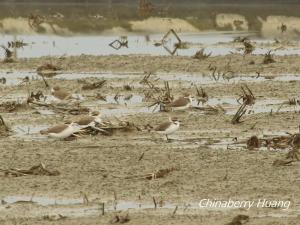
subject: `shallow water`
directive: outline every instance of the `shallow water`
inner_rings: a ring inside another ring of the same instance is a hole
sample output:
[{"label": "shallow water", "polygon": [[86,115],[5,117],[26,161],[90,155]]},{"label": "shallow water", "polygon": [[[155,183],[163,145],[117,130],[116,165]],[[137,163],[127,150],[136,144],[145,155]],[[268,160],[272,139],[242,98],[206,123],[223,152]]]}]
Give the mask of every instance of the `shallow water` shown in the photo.
[{"label": "shallow water", "polygon": [[[15,38],[18,40],[22,40],[29,45],[16,49],[18,58],[29,58],[47,56],[77,56],[82,54],[91,55],[132,55],[130,54],[161,56],[171,54],[162,46],[154,46],[155,43],[160,41],[164,34],[162,32],[161,34],[149,35],[147,39],[142,35],[133,34],[128,36],[128,47],[123,47],[117,50],[108,45],[113,41],[119,39],[119,35],[113,36],[78,36],[64,37],[47,35],[20,35],[16,37],[9,35],[3,35],[0,44],[4,45]],[[202,33],[200,32],[196,34],[185,33],[179,34],[180,37],[183,42],[187,42],[187,48],[175,50],[174,45],[177,41],[172,38],[166,43],[166,46],[169,50],[171,52],[175,51],[174,55],[187,56],[193,56],[199,49],[204,48],[206,53],[210,53],[214,56],[231,54],[233,52],[239,52],[236,48],[216,43],[230,43],[237,36],[241,35],[246,36],[252,33],[234,33],[230,32],[226,33],[222,32]],[[300,48],[288,48],[274,51],[273,54],[278,55],[300,54]],[[257,48],[252,54],[264,54],[268,52],[270,48]],[[3,51],[1,48],[0,54],[3,55]],[[261,42],[257,38],[255,41]]]},{"label": "shallow water", "polygon": [[[215,80],[212,76],[200,74],[178,73],[158,73],[152,77],[157,78],[162,80],[169,81],[184,81],[203,85],[220,83],[221,84],[230,84],[242,82],[267,82],[271,80],[274,81],[282,81],[287,82],[300,80],[300,74],[283,74],[279,76],[275,76],[271,79],[262,75],[258,77],[253,75],[232,75],[225,77],[220,77],[219,79]],[[134,72],[114,73],[108,72],[104,73],[92,72],[73,73],[63,72],[50,79],[74,80],[90,78],[107,79],[119,79],[125,82],[129,79],[136,80],[134,79],[140,80],[144,77],[144,73],[140,72]],[[6,78],[6,84],[0,84],[0,86],[9,85],[19,85],[23,83],[23,79],[27,77],[31,80],[42,80],[42,78],[33,71],[19,71],[21,72],[9,71],[11,72],[0,71],[0,78]],[[134,85],[135,87],[142,86],[135,81]]]}]

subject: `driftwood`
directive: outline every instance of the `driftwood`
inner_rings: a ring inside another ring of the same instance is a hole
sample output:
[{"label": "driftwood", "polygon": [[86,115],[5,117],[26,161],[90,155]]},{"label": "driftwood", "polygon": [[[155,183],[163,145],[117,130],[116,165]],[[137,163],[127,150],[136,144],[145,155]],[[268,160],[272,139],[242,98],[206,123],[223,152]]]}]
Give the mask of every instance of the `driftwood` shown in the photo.
[{"label": "driftwood", "polygon": [[130,132],[138,130],[138,131],[141,130],[141,129],[131,122],[118,120],[117,122],[113,122],[107,121],[100,124],[98,124],[95,126],[90,126],[84,129],[80,132],[81,134],[90,135],[96,135],[100,133],[100,134],[110,136],[114,134],[114,133],[118,131],[125,132]]},{"label": "driftwood", "polygon": [[42,163],[39,164],[28,169],[0,169],[0,171],[4,172],[5,176],[9,176],[9,175],[17,177],[21,176],[34,175],[38,175],[43,176],[41,175],[48,176],[56,176],[60,175],[60,172],[56,170],[50,171],[46,169],[44,164]]},{"label": "driftwood", "polygon": [[33,101],[29,102],[35,105],[40,106],[41,106],[45,107],[50,108],[59,113],[67,113],[73,115],[87,114],[89,111],[89,109],[85,107],[77,106],[78,107],[66,106],[58,106],[58,105],[42,103],[37,101]]}]

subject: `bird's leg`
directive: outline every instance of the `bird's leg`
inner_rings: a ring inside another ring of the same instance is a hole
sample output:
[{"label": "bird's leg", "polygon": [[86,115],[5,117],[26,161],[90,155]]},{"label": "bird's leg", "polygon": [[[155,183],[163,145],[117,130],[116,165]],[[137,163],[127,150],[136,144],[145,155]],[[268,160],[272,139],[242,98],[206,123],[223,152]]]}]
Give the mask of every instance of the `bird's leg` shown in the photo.
[{"label": "bird's leg", "polygon": [[166,138],[168,142],[169,140],[168,135],[166,133]]}]

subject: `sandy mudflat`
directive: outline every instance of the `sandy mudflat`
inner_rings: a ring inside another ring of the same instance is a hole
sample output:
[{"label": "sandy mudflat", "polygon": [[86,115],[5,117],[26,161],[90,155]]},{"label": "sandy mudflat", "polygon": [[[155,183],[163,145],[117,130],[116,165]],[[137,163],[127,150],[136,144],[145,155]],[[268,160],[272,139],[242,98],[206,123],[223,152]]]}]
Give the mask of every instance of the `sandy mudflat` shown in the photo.
[{"label": "sandy mudflat", "polygon": [[[32,105],[10,112],[3,110],[1,114],[7,124],[12,130],[9,136],[0,138],[0,169],[17,168],[25,169],[43,162],[49,170],[58,170],[62,174],[58,176],[36,176],[32,175],[17,177],[6,176],[0,171],[0,199],[4,199],[0,207],[0,224],[7,224],[49,224],[108,224],[120,209],[122,215],[128,212],[130,217],[128,224],[225,224],[238,214],[244,214],[250,217],[249,224],[257,225],[274,224],[298,224],[300,213],[299,171],[300,162],[294,162],[289,166],[276,167],[271,164],[276,160],[284,158],[289,149],[273,149],[261,148],[257,150],[248,150],[245,143],[253,134],[261,138],[274,136],[288,132],[293,134],[299,132],[300,106],[288,104],[290,99],[299,99],[300,56],[274,56],[276,62],[271,64],[262,64],[264,55],[248,56],[234,55],[211,57],[203,61],[187,57],[115,56],[88,56],[84,55],[76,57],[20,59],[13,63],[1,63],[2,74],[9,78],[19,74],[29,75],[30,84],[8,85],[0,85],[1,103],[13,100],[24,101],[28,92],[41,90],[45,95],[50,94],[41,78],[34,73],[37,67],[45,63],[51,63],[60,67],[65,74],[46,79],[51,86],[59,85],[71,92],[81,93],[85,99],[81,104],[93,109],[99,109],[107,120],[116,116],[120,119],[132,122],[143,130],[119,131],[110,136],[99,135],[93,136],[83,135],[74,141],[55,141],[40,137],[38,132],[41,128],[61,122],[64,118],[72,116],[65,113],[43,114],[38,111],[45,108]],[[168,81],[173,95],[177,97],[186,92],[196,95],[195,84],[207,92],[209,100],[204,106],[210,105],[216,107],[219,103],[226,112],[210,114],[197,109],[192,109],[181,112],[153,112],[146,108],[156,100],[144,98],[149,87],[140,83],[146,72],[154,72],[150,79],[157,87],[163,87],[164,81]],[[248,211],[243,209],[198,209],[197,204],[203,198],[216,199],[257,200],[263,198],[274,200],[292,201],[289,209],[273,208],[253,208]],[[241,86],[247,84],[256,98],[255,103],[239,124],[231,125],[231,118],[240,105],[235,101],[241,94]],[[173,139],[169,144],[162,136],[143,128],[148,124],[154,126],[166,120],[170,115],[179,117],[183,122],[179,131],[169,137]],[[152,180],[145,179],[143,176],[158,170],[172,167],[176,168],[164,177]],[[106,78],[106,84],[100,89],[82,90],[83,81],[95,82]],[[132,94],[136,97],[118,102],[112,100],[117,93],[123,97]],[[209,65],[216,66],[220,76],[216,81],[213,77]],[[105,102],[96,99],[97,92],[106,97],[109,101]],[[105,202],[106,211],[104,216],[100,216],[101,212],[100,205]],[[158,209],[154,209],[153,196],[159,202]],[[133,90],[124,90],[124,84],[129,84]],[[87,196],[88,204],[83,203],[83,196]],[[16,195],[21,202],[12,202]],[[234,71],[230,74],[221,75],[228,71]],[[77,80],[71,77],[80,75]],[[179,209],[173,214],[176,205]],[[118,206],[115,211],[113,205]]]}]

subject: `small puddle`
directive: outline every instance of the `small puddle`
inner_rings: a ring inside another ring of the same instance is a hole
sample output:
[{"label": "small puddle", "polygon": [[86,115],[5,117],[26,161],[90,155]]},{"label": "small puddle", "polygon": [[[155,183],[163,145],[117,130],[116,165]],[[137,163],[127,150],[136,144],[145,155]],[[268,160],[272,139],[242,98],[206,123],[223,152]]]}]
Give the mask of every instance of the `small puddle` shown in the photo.
[{"label": "small puddle", "polygon": [[[61,215],[74,218],[91,216],[100,215],[102,211],[102,202],[91,202],[85,205],[83,199],[59,199],[43,197],[17,196],[8,196],[3,198],[1,202],[3,206],[10,205],[17,205],[20,207],[24,204],[33,204],[39,206],[44,206],[44,208],[40,208],[32,207],[26,210],[26,217],[38,217],[48,215],[50,216]],[[177,208],[177,214],[188,214],[192,213],[203,214],[209,214],[215,212],[229,213],[233,210],[241,210],[234,207],[230,208],[220,208],[214,207],[200,208],[198,203],[163,203],[161,204],[157,204],[156,210],[173,210]],[[136,210],[146,210],[155,209],[154,204],[150,203],[127,201],[121,201],[115,202],[111,201],[104,202],[104,211],[106,212]],[[292,209],[286,210],[279,210],[275,212],[270,212],[270,210],[260,210],[259,217],[269,216],[274,217],[296,217],[298,210]],[[17,216],[10,213],[10,208],[1,207],[0,203],[0,211],[5,211],[6,218],[12,216]],[[252,210],[248,212],[256,212]]]},{"label": "small puddle", "polygon": [[201,75],[183,74],[159,74],[161,75],[157,75],[160,79],[168,81],[186,81],[195,83],[208,84],[217,84],[215,83],[228,84],[242,82],[260,82],[265,81],[267,80],[263,77],[249,76],[233,76],[228,79],[223,79],[225,78],[221,77],[217,80],[215,80],[212,76],[206,75]]},{"label": "small puddle", "polygon": [[106,104],[104,103],[111,104],[115,104],[128,105],[139,104],[143,102],[144,97],[140,95],[121,95],[117,98],[114,97],[116,96],[109,95],[107,96],[105,101],[100,100],[99,102],[102,104]]},{"label": "small puddle", "polygon": [[144,75],[144,73],[134,72],[125,72],[121,73],[113,72],[115,73],[109,72],[94,72],[96,73],[90,72],[84,72],[80,73],[76,72],[77,73],[63,73],[55,76],[55,78],[59,79],[72,80],[82,79],[89,78],[98,78],[113,79],[117,79],[117,78],[121,79],[125,79],[132,78],[132,79],[137,78],[138,75]]},{"label": "small puddle", "polygon": [[45,139],[45,136],[40,135],[40,131],[49,127],[49,125],[16,125],[11,128],[14,134],[11,137],[27,139]]},{"label": "small puddle", "polygon": [[112,109],[105,108],[101,109],[101,114],[104,116],[108,117],[115,116],[119,116],[132,115],[142,113],[155,113],[159,112],[159,107],[154,106],[150,107],[144,106],[146,107],[142,107],[138,108],[137,107],[133,108],[121,107],[123,108],[110,108]]},{"label": "small puddle", "polygon": [[28,77],[30,80],[34,80],[39,79],[38,76],[39,75],[34,75],[33,73],[29,72],[0,72],[0,78],[5,78],[6,80],[6,84],[4,85],[18,85],[22,83],[24,78]]}]

